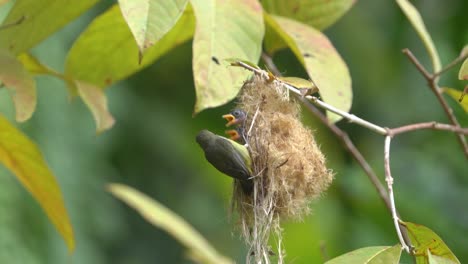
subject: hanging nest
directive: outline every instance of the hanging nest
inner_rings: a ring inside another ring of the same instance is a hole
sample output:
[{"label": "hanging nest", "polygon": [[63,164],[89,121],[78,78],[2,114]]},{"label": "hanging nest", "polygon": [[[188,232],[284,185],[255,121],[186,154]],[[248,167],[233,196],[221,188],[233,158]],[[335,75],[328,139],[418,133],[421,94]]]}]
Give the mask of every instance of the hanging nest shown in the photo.
[{"label": "hanging nest", "polygon": [[238,108],[244,110],[248,116],[244,125],[246,142],[252,161],[252,173],[254,189],[252,193],[246,196],[239,183],[235,183],[233,195],[233,210],[238,212],[244,237],[250,248],[247,261],[269,263],[269,256],[273,253],[268,246],[269,235],[272,230],[276,237],[278,262],[282,262],[284,254],[281,249],[281,237],[280,218],[299,219],[310,213],[309,205],[311,201],[321,196],[330,184],[333,177],[331,171],[326,168],[324,156],[315,142],[312,131],[304,126],[300,120],[300,108],[297,102],[289,98],[289,92],[279,83],[270,81],[261,76],[256,75],[250,80],[245,82],[238,97]]}]

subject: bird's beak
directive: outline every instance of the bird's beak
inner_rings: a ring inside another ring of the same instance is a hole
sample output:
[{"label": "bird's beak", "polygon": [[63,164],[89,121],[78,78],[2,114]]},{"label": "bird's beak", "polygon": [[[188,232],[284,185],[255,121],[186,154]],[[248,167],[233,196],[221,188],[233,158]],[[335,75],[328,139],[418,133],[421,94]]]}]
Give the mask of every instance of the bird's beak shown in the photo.
[{"label": "bird's beak", "polygon": [[226,125],[226,127],[228,127],[237,123],[238,122],[234,115],[230,114],[224,114],[226,115],[221,116],[229,122]]},{"label": "bird's beak", "polygon": [[239,135],[238,131],[233,129],[234,130],[228,130],[224,132],[229,136],[230,136],[230,139],[235,141],[239,139],[240,139],[240,135]]}]

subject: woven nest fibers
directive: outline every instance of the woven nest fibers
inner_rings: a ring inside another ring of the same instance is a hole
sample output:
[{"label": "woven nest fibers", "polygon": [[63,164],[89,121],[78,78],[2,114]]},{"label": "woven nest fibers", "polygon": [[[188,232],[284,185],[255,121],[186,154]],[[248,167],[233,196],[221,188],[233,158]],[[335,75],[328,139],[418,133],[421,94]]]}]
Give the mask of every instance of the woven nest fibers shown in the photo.
[{"label": "woven nest fibers", "polygon": [[252,224],[255,210],[260,209],[275,217],[283,217],[299,219],[310,212],[309,203],[320,196],[328,188],[333,178],[331,171],[325,167],[325,158],[314,139],[312,131],[304,126],[300,120],[300,109],[297,102],[289,98],[287,90],[274,82],[269,82],[261,77],[255,76],[244,84],[238,98],[238,108],[244,110],[248,115],[245,125],[246,131],[251,130],[246,138],[252,162],[254,189],[252,195],[246,195],[236,186],[233,200],[235,207],[239,212],[242,220]]}]

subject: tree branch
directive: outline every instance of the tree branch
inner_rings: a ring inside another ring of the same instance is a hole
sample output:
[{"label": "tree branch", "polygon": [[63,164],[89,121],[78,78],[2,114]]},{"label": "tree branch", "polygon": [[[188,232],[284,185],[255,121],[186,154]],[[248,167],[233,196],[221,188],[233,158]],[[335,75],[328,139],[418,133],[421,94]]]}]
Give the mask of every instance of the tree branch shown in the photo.
[{"label": "tree branch", "polygon": [[390,200],[391,212],[397,234],[401,245],[404,250],[408,253],[410,253],[409,247],[406,243],[400,228],[399,219],[396,208],[394,199],[393,188],[393,179],[391,175],[390,162],[390,145],[392,136],[388,135],[385,139],[384,150],[384,162],[385,178],[387,183],[388,191],[388,195]]},{"label": "tree branch", "polygon": [[395,128],[389,129],[390,133],[390,134],[395,135],[413,131],[424,129],[426,129],[441,130],[454,132],[459,134],[468,135],[468,128],[462,128],[458,126],[455,126],[447,124],[443,124],[435,122],[426,122],[422,123],[419,123],[407,125]]},{"label": "tree branch", "polygon": [[[432,91],[438,100],[445,112],[451,123],[455,126],[460,128],[460,125],[457,119],[453,113],[453,111],[448,105],[444,98],[443,98],[441,90],[437,83],[438,79],[438,74],[430,74],[419,61],[412,53],[409,49],[404,49],[403,52],[421,73],[427,81],[429,87]],[[462,147],[466,158],[468,159],[468,145],[464,136],[463,133],[457,133],[457,138]],[[447,65],[441,72],[445,70],[448,66]]]}]

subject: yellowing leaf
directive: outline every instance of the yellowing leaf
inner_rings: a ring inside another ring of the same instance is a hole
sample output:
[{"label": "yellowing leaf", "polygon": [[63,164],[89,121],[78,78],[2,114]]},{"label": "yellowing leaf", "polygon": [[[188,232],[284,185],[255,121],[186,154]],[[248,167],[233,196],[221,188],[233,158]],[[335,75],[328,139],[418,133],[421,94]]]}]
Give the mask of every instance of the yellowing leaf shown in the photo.
[{"label": "yellowing leaf", "polygon": [[[317,30],[301,23],[285,18],[277,16],[271,16],[266,21],[288,45],[299,60],[304,66],[308,74],[312,80],[317,86],[320,94],[325,102],[343,111],[347,112],[351,109],[352,99],[351,78],[347,66],[339,54],[325,35]],[[335,122],[343,118],[333,113],[327,112],[328,117],[331,122]]]},{"label": "yellowing leaf", "polygon": [[[443,90],[442,91],[446,93],[456,101],[458,102],[460,106],[464,109],[467,114],[468,112],[468,100],[465,98],[463,98],[463,92],[452,88],[445,87],[441,89]],[[460,99],[464,99],[464,100],[460,100]]]},{"label": "yellowing leaf", "polygon": [[382,264],[398,264],[401,254],[401,248],[400,243],[392,247],[386,246],[379,246],[362,248],[352,251],[328,261],[325,264]]},{"label": "yellowing leaf", "polygon": [[219,62],[229,58],[237,58],[256,63],[261,55],[261,47],[264,34],[264,27],[261,7],[257,0],[228,0],[224,1],[206,0],[194,0],[190,2],[194,9],[197,22],[193,45],[193,70],[197,100],[195,105],[194,114],[204,109],[221,105],[233,99],[237,94],[242,84],[251,73],[239,68],[227,67]]},{"label": "yellowing leaf", "polygon": [[71,76],[75,79],[96,85],[102,88],[125,78],[149,65],[173,48],[185,42],[193,35],[194,21],[193,13],[191,8],[187,8],[174,27],[161,39],[153,46],[147,50],[140,65],[134,55],[138,53],[138,47],[119,9],[118,5],[115,5],[101,15],[97,17],[79,37],[75,42],[69,52],[65,68],[65,72],[67,76]]},{"label": "yellowing leaf", "polygon": [[438,235],[428,228],[424,226],[417,224],[409,222],[401,222],[407,229],[411,242],[414,248],[414,254],[416,258],[416,263],[428,263],[428,251],[434,256],[436,256],[447,259],[453,262],[453,263],[460,264],[459,260],[456,257],[444,242]]},{"label": "yellowing leaf", "polygon": [[468,80],[468,59],[465,59],[459,71],[459,72],[458,76],[459,80]]},{"label": "yellowing leaf", "polygon": [[432,61],[433,67],[433,72],[437,72],[441,70],[441,64],[439,56],[431,37],[426,28],[421,16],[416,8],[407,0],[396,0],[396,1],[412,25],[423,42]]},{"label": "yellowing leaf", "polygon": [[183,219],[161,204],[140,192],[128,186],[120,184],[110,184],[107,189],[116,197],[140,213],[143,218],[153,225],[166,231],[186,247],[189,251],[190,256],[199,263],[225,264],[229,263],[233,263],[233,261],[221,255],[191,226]]},{"label": "yellowing leaf", "polygon": [[69,77],[55,71],[42,64],[38,59],[28,53],[24,53],[19,55],[18,59],[20,60],[29,72],[36,74],[44,74],[53,76],[63,80],[74,96],[77,92],[91,111],[95,120],[97,128],[97,132],[99,133],[112,127],[115,121],[111,114],[109,113],[107,105],[107,99],[103,90],[96,86],[85,82],[73,80]]},{"label": "yellowing leaf", "polygon": [[93,6],[99,0],[83,0],[70,2],[68,1],[55,1],[50,0],[46,1],[30,0],[17,0],[8,15],[3,24],[9,24],[17,22],[21,17],[25,18],[19,26],[11,27],[0,31],[0,48],[7,49],[16,55],[20,53],[28,50],[44,39]]},{"label": "yellowing leaf", "polygon": [[435,255],[432,255],[430,251],[428,250],[427,249],[428,260],[427,258],[427,263],[430,264],[456,264],[456,262],[452,261],[452,260]]},{"label": "yellowing leaf", "polygon": [[20,182],[32,195],[38,202],[64,239],[70,251],[74,251],[74,238],[71,224],[65,208],[61,192],[56,180],[47,166],[37,146],[20,131],[10,124],[7,119],[0,115],[0,162],[13,173]]},{"label": "yellowing leaf", "polygon": [[123,15],[137,43],[140,52],[140,56],[150,47],[152,46],[172,28],[183,13],[183,12],[188,0],[119,0],[119,5]]},{"label": "yellowing leaf", "polygon": [[22,63],[26,70],[30,72],[31,73],[39,75],[43,74],[44,75],[50,75],[62,78],[62,75],[54,70],[49,68],[41,63],[37,58],[28,53],[23,53],[18,56],[18,60]]},{"label": "yellowing leaf", "polygon": [[11,54],[4,50],[0,50],[0,80],[9,90],[15,106],[16,112],[16,120],[19,122],[24,122],[30,118],[35,110],[36,104],[36,89],[35,82],[31,75],[24,69],[22,64]]},{"label": "yellowing leaf", "polygon": [[262,5],[266,11],[272,14],[290,18],[307,24],[317,29],[322,30],[328,27],[334,23],[348,11],[356,1],[354,0],[333,0],[335,1],[324,0],[263,0]]},{"label": "yellowing leaf", "polygon": [[112,127],[115,121],[111,114],[109,113],[107,105],[107,99],[103,90],[98,87],[91,84],[79,81],[75,81],[78,91],[80,96],[91,111],[95,120],[97,128],[97,132],[99,133]]}]

